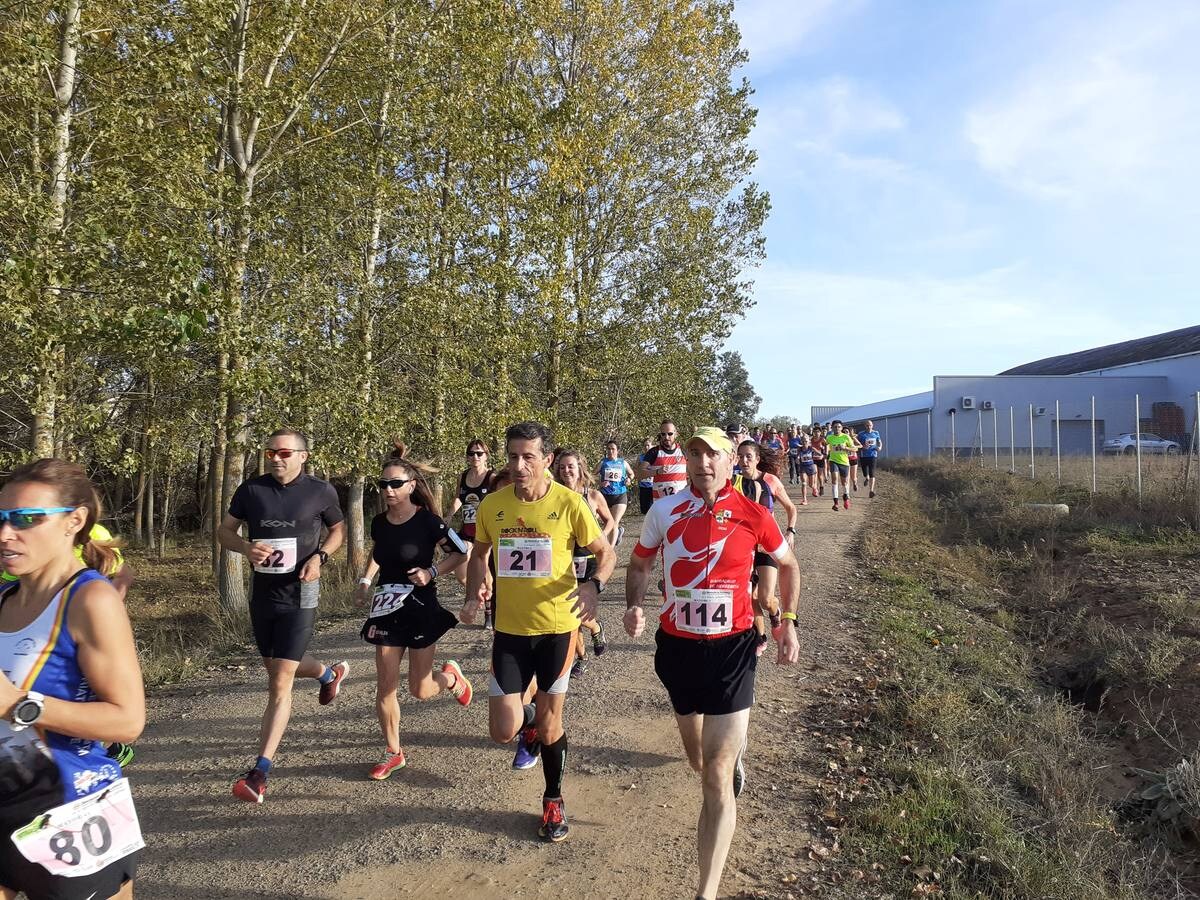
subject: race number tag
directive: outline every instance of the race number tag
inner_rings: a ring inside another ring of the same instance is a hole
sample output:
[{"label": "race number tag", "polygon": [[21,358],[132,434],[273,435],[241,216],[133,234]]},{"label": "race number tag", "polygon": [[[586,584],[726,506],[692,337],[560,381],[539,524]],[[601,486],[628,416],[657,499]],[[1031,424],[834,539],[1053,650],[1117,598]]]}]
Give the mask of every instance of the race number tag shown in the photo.
[{"label": "race number tag", "polygon": [[621,482],[623,479],[624,474],[622,470],[617,468],[609,467],[605,469],[604,478],[607,483],[614,484]]},{"label": "race number tag", "polygon": [[695,634],[708,635],[724,634],[731,632],[733,625],[733,600],[732,591],[711,589],[681,589],[673,592],[675,627],[681,631]]},{"label": "race number tag", "polygon": [[552,540],[548,537],[525,537],[521,538],[501,538],[498,543],[498,573],[499,577],[518,578],[550,578],[552,574]]},{"label": "race number tag", "polygon": [[253,566],[256,572],[281,575],[295,572],[298,557],[297,538],[265,538],[256,540],[254,542],[272,547],[272,551],[263,563]]},{"label": "race number tag", "polygon": [[477,515],[477,506],[473,504],[469,504],[462,507],[462,521],[464,525],[475,524]]},{"label": "race number tag", "polygon": [[127,779],[122,778],[96,793],[52,809],[11,834],[12,841],[24,858],[56,876],[81,877],[96,873],[112,863],[145,846]]},{"label": "race number tag", "polygon": [[676,494],[677,486],[674,484],[659,485],[658,490],[661,496],[670,496]]},{"label": "race number tag", "polygon": [[577,580],[583,580],[586,576],[589,562],[593,557],[587,556],[574,556],[573,561],[574,574]]},{"label": "race number tag", "polygon": [[369,618],[384,616],[397,611],[403,607],[405,599],[413,592],[414,586],[410,584],[386,584],[378,586],[374,594],[370,610],[368,614]]}]

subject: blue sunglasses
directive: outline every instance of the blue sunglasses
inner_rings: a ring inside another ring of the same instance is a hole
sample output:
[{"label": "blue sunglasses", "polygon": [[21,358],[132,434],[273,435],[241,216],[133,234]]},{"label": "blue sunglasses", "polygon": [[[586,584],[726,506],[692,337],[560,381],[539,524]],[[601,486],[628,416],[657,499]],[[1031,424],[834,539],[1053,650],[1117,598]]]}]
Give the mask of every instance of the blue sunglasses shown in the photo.
[{"label": "blue sunglasses", "polygon": [[57,507],[55,508],[30,508],[0,509],[0,526],[7,522],[16,530],[27,530],[43,522],[50,515],[75,511],[75,507]]}]

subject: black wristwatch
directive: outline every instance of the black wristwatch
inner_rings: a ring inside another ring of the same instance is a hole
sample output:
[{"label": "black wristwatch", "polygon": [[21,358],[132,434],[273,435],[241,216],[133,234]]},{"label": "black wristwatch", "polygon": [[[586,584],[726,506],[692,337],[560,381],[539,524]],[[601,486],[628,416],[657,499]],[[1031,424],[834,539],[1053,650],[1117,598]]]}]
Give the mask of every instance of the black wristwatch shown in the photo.
[{"label": "black wristwatch", "polygon": [[605,584],[597,577],[593,576],[588,580],[595,585],[598,594],[602,594],[604,590]]},{"label": "black wristwatch", "polygon": [[315,551],[315,555],[320,558],[321,564],[322,566],[326,564],[329,558],[329,554],[325,551],[319,548]]}]

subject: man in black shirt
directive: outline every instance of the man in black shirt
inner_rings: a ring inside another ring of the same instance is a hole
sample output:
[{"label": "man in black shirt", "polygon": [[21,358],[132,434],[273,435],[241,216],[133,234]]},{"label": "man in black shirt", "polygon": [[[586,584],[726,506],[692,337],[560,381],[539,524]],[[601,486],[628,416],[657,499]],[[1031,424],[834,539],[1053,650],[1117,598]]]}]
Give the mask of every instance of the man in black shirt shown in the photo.
[{"label": "man in black shirt", "polygon": [[[345,526],[336,491],[329,483],[303,473],[308,454],[306,438],[296,430],[282,429],[270,435],[265,451],[269,473],[240,484],[217,533],[223,548],[246,555],[254,568],[249,609],[255,640],[269,677],[269,700],[261,726],[259,756],[255,766],[234,782],[233,795],[248,802],[263,803],[267,776],[290,716],[293,681],[297,676],[315,678],[320,682],[320,703],[325,706],[334,700],[349,669],[345,660],[329,667],[305,653],[315,622],[321,567],[344,541]],[[249,540],[238,534],[243,524],[247,526]]]}]

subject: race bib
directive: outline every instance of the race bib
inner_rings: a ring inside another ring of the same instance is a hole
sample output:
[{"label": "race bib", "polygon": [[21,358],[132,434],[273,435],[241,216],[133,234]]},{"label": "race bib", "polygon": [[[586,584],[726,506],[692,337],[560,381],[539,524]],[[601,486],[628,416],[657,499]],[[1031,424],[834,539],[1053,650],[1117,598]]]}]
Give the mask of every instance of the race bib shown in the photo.
[{"label": "race bib", "polygon": [[658,487],[659,493],[663,496],[675,495],[677,487],[673,484],[665,484]]},{"label": "race bib", "polygon": [[272,548],[272,552],[263,563],[254,566],[255,572],[280,575],[295,572],[298,557],[297,538],[265,538],[254,540],[254,543],[264,544]]},{"label": "race bib", "polygon": [[552,574],[552,540],[548,537],[524,537],[522,538],[501,538],[498,542],[498,561],[497,569],[499,577],[518,578],[550,578]]},{"label": "race bib", "polygon": [[12,833],[11,839],[24,858],[30,862],[41,866],[53,876],[78,877],[91,875],[145,846],[128,781],[123,778],[96,793],[52,809]]},{"label": "race bib", "polygon": [[397,611],[402,608],[405,600],[414,590],[414,586],[410,584],[386,584],[378,586],[373,596],[368,618],[384,616]]},{"label": "race bib", "polygon": [[732,591],[711,589],[681,589],[673,592],[675,626],[679,631],[704,635],[717,635],[731,632],[733,625],[733,598]]},{"label": "race bib", "polygon": [[594,558],[590,556],[575,556],[573,559],[573,569],[577,580],[582,580],[586,578],[589,561]]},{"label": "race bib", "polygon": [[614,484],[623,481],[623,471],[616,468],[606,468],[604,475],[605,480],[607,483]]},{"label": "race bib", "polygon": [[477,505],[464,505],[462,508],[462,521],[464,525],[475,524],[477,515]]}]

